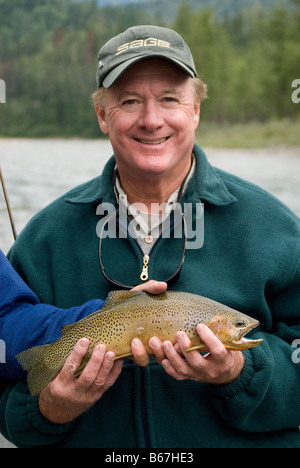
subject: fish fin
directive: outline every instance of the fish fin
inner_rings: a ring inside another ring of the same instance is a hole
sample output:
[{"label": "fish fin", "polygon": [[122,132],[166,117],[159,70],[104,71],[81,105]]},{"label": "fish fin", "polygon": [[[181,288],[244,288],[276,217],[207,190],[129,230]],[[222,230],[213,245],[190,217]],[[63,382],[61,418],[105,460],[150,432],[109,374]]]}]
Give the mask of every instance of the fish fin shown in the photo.
[{"label": "fish fin", "polygon": [[55,376],[60,371],[62,366],[57,365],[52,367],[46,362],[44,358],[50,350],[51,353],[52,344],[48,344],[31,348],[20,353],[16,356],[18,361],[24,370],[28,372],[27,378],[27,382],[31,395],[38,395],[51,381]]},{"label": "fish fin", "polygon": [[39,362],[44,352],[50,345],[43,345],[39,346],[33,347],[19,353],[16,357],[20,365],[22,366],[23,370],[27,371],[29,370],[35,365]]},{"label": "fish fin", "polygon": [[[111,307],[113,307],[120,303],[137,296],[145,295],[146,293],[142,291],[132,291],[116,290],[118,291],[113,291],[109,293],[106,299],[104,306],[100,309],[88,315],[76,323],[88,321],[93,316],[100,315],[104,313],[109,311]],[[70,331],[75,324],[70,324],[64,326],[61,330],[61,335],[62,335]]]},{"label": "fish fin", "polygon": [[116,360],[126,358],[132,358],[133,356],[134,355],[130,352],[128,353],[126,353],[121,355],[117,355],[112,359],[113,361]]},{"label": "fish fin", "polygon": [[144,295],[146,293],[142,291],[131,291],[117,290],[109,293],[106,299],[106,304],[104,305],[112,305],[132,298],[138,296]]},{"label": "fish fin", "polygon": [[77,377],[81,374],[84,369],[89,361],[91,357],[91,354],[87,354],[89,355],[85,355],[82,360],[80,365],[76,371],[75,370],[74,376]]},{"label": "fish fin", "polygon": [[204,343],[200,343],[200,344],[194,346],[187,349],[185,352],[190,352],[196,350],[203,351],[207,351],[207,347]]}]

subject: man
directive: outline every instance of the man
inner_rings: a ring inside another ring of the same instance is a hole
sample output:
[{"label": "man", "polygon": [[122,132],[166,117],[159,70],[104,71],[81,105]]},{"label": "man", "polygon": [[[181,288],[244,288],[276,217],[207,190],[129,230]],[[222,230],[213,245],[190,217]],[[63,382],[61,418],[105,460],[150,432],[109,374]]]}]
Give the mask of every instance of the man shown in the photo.
[{"label": "man", "polygon": [[[87,342],[77,344],[68,363],[39,397],[31,398],[24,383],[5,387],[1,400],[3,415],[1,427],[17,446],[56,445],[60,447],[299,447],[300,406],[295,390],[299,382],[300,368],[292,362],[292,340],[299,338],[300,298],[300,223],[298,218],[279,202],[256,186],[210,166],[202,150],[194,142],[194,134],[199,121],[200,105],[205,96],[205,86],[198,78],[189,48],[178,34],[171,30],[152,26],[136,26],[113,39],[100,49],[97,76],[99,90],[95,96],[95,105],[101,131],[108,134],[114,150],[114,156],[107,164],[102,175],[61,197],[34,218],[19,237],[10,254],[12,264],[42,300],[60,307],[71,307],[95,297],[105,297],[109,291],[121,285],[129,288],[148,279],[160,279],[168,282],[170,289],[198,293],[224,303],[258,319],[262,327],[255,335],[265,338],[262,346],[241,353],[227,351],[219,340],[206,328],[198,324],[197,331],[210,351],[205,357],[197,352],[185,353],[188,342],[186,335],[178,330],[176,347],[153,336],[149,342],[155,359],[150,362],[143,344],[137,340],[132,344],[138,364],[126,361],[113,386],[110,378],[95,382],[94,369],[100,356],[96,356],[85,382],[77,382],[71,377],[85,355]],[[204,212],[196,209],[204,202],[205,236],[203,247],[185,249],[186,239],[196,232]],[[170,219],[168,236],[165,227],[165,219]],[[124,209],[129,212],[124,221]]]}]

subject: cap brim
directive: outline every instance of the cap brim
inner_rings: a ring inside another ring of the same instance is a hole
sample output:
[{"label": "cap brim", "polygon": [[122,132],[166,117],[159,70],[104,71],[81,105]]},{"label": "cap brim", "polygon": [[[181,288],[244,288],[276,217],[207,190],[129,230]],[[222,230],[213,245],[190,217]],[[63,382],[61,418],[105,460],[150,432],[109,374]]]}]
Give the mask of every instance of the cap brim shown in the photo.
[{"label": "cap brim", "polygon": [[105,88],[110,88],[122,75],[127,69],[135,63],[147,58],[151,58],[158,57],[163,58],[172,62],[179,66],[183,70],[191,77],[195,77],[197,76],[196,72],[187,66],[177,59],[169,56],[162,53],[158,53],[150,55],[148,54],[139,56],[128,60],[112,70],[103,80],[102,85]]}]

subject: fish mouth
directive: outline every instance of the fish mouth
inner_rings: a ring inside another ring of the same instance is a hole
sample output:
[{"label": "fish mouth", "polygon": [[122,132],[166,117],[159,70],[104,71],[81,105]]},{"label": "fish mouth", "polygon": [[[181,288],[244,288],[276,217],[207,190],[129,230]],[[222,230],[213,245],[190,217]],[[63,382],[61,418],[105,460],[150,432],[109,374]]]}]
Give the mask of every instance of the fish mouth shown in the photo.
[{"label": "fish mouth", "polygon": [[261,344],[264,340],[262,339],[249,339],[245,338],[245,335],[251,331],[253,329],[259,326],[260,325],[259,321],[249,325],[243,329],[238,331],[233,338],[232,342],[235,347],[241,349],[241,350],[246,349],[252,348]]}]

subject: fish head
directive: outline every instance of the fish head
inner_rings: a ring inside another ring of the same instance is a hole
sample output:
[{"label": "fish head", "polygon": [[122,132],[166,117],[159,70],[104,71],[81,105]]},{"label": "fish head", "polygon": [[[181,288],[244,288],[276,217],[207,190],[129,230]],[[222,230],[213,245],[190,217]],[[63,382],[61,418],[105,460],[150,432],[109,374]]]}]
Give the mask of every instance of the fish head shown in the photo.
[{"label": "fish head", "polygon": [[241,350],[241,351],[255,347],[262,343],[263,339],[253,340],[245,338],[245,335],[260,325],[259,321],[244,314],[233,311],[222,315],[216,316],[210,323],[209,327],[216,335],[228,350]]}]

